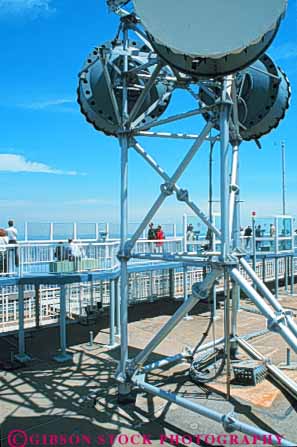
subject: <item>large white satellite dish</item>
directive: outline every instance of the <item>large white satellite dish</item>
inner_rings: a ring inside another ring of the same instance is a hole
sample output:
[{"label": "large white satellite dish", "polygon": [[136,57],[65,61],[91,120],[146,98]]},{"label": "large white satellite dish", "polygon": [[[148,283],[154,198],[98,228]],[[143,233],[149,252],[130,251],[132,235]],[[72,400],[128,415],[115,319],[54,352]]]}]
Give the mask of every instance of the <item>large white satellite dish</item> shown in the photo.
[{"label": "large white satellite dish", "polygon": [[[197,72],[198,76],[201,70],[203,76],[236,71],[256,60],[265,51],[272,41],[287,7],[287,0],[145,0],[133,0],[136,13],[155,44],[156,49],[164,59],[187,72]],[[226,70],[223,69],[224,59],[226,59]],[[187,63],[183,63],[182,57],[187,58]]]}]

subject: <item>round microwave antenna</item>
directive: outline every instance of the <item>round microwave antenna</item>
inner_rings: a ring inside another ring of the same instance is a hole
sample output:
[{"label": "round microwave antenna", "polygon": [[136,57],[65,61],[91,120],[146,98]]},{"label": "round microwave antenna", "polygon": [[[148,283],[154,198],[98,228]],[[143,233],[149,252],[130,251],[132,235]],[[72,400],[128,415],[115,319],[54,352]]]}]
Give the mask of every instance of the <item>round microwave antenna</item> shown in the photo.
[{"label": "round microwave antenna", "polygon": [[[291,95],[291,90],[289,80],[285,74],[274,62],[267,54],[264,54],[252,65],[246,69],[237,73],[235,79],[237,94],[239,130],[241,138],[246,141],[259,139],[263,136],[269,133],[279,125],[289,107]],[[201,106],[210,105],[214,103],[214,99],[219,92],[209,86],[207,90],[201,88],[199,94]],[[204,114],[204,119],[210,120],[210,115]],[[220,127],[218,122],[216,128]]]},{"label": "round microwave antenna", "polygon": [[115,11],[124,6],[131,1],[129,0],[107,0],[107,4],[108,6],[111,10]]},{"label": "round microwave antenna", "polygon": [[199,77],[215,77],[238,71],[246,67],[259,58],[271,44],[276,34],[287,7],[287,0],[250,0],[246,1],[230,0],[188,0],[184,2],[177,0],[133,0],[136,13],[150,37],[155,49],[166,62],[181,71]]},{"label": "round microwave antenna", "polygon": [[[124,55],[123,41],[109,41],[94,49],[89,55],[79,76],[78,100],[81,110],[87,121],[93,125],[95,129],[109,135],[116,136],[119,130],[122,109],[123,53]],[[142,43],[129,40],[127,43],[128,67],[131,72],[127,78],[128,113],[131,112],[152,74],[156,65],[150,65],[150,49]],[[160,78],[155,83],[136,114],[135,119],[141,118],[141,124],[148,124],[163,113],[166,109],[170,100],[173,86],[162,79],[172,72],[165,66],[160,73]]]}]

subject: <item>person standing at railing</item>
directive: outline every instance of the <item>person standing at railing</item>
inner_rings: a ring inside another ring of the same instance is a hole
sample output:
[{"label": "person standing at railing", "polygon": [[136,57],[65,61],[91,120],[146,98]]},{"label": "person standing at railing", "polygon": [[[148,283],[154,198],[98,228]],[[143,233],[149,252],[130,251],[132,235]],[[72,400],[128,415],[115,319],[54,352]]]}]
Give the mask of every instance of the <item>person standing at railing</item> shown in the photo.
[{"label": "person standing at railing", "polygon": [[250,243],[252,234],[252,229],[250,225],[248,225],[248,228],[247,226],[244,232],[245,242],[245,249],[248,249],[250,247]]},{"label": "person standing at railing", "polygon": [[3,273],[7,273],[8,269],[7,249],[8,245],[8,238],[5,230],[4,229],[0,229],[0,274]]},{"label": "person standing at railing", "polygon": [[275,240],[274,241],[275,237],[276,230],[274,224],[270,224],[270,228],[269,233],[271,238],[272,238],[274,239],[270,241],[271,245],[271,246],[272,251],[274,246]]},{"label": "person standing at railing", "polygon": [[[149,224],[149,228],[147,237],[149,241],[156,240],[156,231],[158,231],[154,228],[154,224],[152,222]],[[147,251],[152,252],[153,252],[153,243],[149,242],[149,250]]]},{"label": "person standing at railing", "polygon": [[[255,230],[255,237],[257,238],[261,238],[262,234],[261,225],[258,225]],[[257,240],[256,241],[256,250],[259,250],[261,243],[261,241]]]},{"label": "person standing at railing", "polygon": [[[160,224],[157,228],[156,235],[156,239],[159,241],[161,241],[165,239],[165,235],[162,229],[161,225]],[[163,244],[165,243],[161,242],[157,242],[156,244],[157,250],[158,252],[162,252]]]},{"label": "person standing at railing", "polygon": [[59,242],[55,249],[54,256],[57,261],[63,261],[68,260],[68,254],[66,248],[63,243],[62,241],[60,242]]},{"label": "person standing at railing", "polygon": [[85,254],[81,246],[71,239],[68,239],[69,246],[67,247],[68,251],[68,258],[70,261],[74,261],[75,270],[80,270],[81,265],[81,261]]},{"label": "person standing at railing", "polygon": [[[195,235],[193,230],[194,228],[192,224],[190,224],[187,226],[187,230],[186,237],[188,242],[193,242],[195,239]],[[194,251],[193,248],[194,248],[192,244],[187,244],[187,251],[190,252]]]},{"label": "person standing at railing", "polygon": [[9,248],[8,259],[9,268],[9,272],[13,272],[15,268],[15,267],[19,267],[19,256],[18,252],[17,243],[18,232],[14,224],[13,220],[9,220],[8,223],[8,228],[5,229],[8,239],[8,244],[13,245],[13,247]]}]

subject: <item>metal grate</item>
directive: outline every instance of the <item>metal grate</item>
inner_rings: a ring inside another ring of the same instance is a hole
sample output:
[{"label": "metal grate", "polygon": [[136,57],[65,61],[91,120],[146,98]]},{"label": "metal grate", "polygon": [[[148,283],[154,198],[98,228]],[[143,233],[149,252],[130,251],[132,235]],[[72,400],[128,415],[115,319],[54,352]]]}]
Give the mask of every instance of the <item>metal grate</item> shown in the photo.
[{"label": "metal grate", "polygon": [[261,382],[265,379],[267,374],[267,370],[266,366],[263,362],[259,361],[251,360],[247,360],[233,365],[233,370],[235,378],[234,382],[239,385],[252,386],[256,385]]}]

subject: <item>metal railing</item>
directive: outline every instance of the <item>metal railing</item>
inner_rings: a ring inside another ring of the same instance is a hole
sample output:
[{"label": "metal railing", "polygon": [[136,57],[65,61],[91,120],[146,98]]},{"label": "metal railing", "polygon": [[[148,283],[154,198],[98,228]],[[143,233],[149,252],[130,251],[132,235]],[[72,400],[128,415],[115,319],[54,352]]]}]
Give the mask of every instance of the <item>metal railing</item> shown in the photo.
[{"label": "metal railing", "polygon": [[[184,274],[187,274],[187,295],[191,294],[193,284],[203,279],[203,268],[189,267],[186,272],[182,268],[159,270],[157,264],[155,270],[129,273],[129,303],[134,304],[162,299],[172,296],[177,299],[185,297],[184,284]],[[28,284],[25,288],[24,304],[25,310],[25,327],[29,328],[58,323],[60,311],[60,288],[56,286],[42,285],[37,288]],[[103,308],[110,305],[110,280],[105,280],[67,285],[67,316],[69,320],[77,321],[86,316],[88,307],[96,307],[98,302]],[[18,329],[18,286],[6,286],[0,288],[0,333],[4,333]],[[265,263],[261,261],[256,264],[256,273],[261,278],[265,277],[266,281],[273,281],[275,277],[275,259],[266,259]],[[285,263],[283,258],[278,258],[278,276],[281,280],[285,275]],[[294,272],[297,273],[297,259],[294,259]],[[218,292],[223,289],[223,282],[217,285]],[[245,278],[250,281],[248,275],[240,269]],[[265,267],[265,276],[263,271]]]},{"label": "metal railing", "polygon": [[[119,250],[119,240],[114,241],[96,242],[87,242],[75,241],[71,243],[35,242],[22,242],[14,245],[10,243],[5,250],[0,253],[0,277],[17,276],[21,277],[26,275],[60,273],[69,273],[91,271],[107,271],[116,269],[119,265],[117,254]],[[178,253],[182,251],[183,245],[182,237],[177,238],[171,238],[158,241],[153,241],[141,239],[137,242],[133,250],[133,254],[154,253]],[[138,259],[132,259],[131,262],[136,263],[151,262]]]}]

